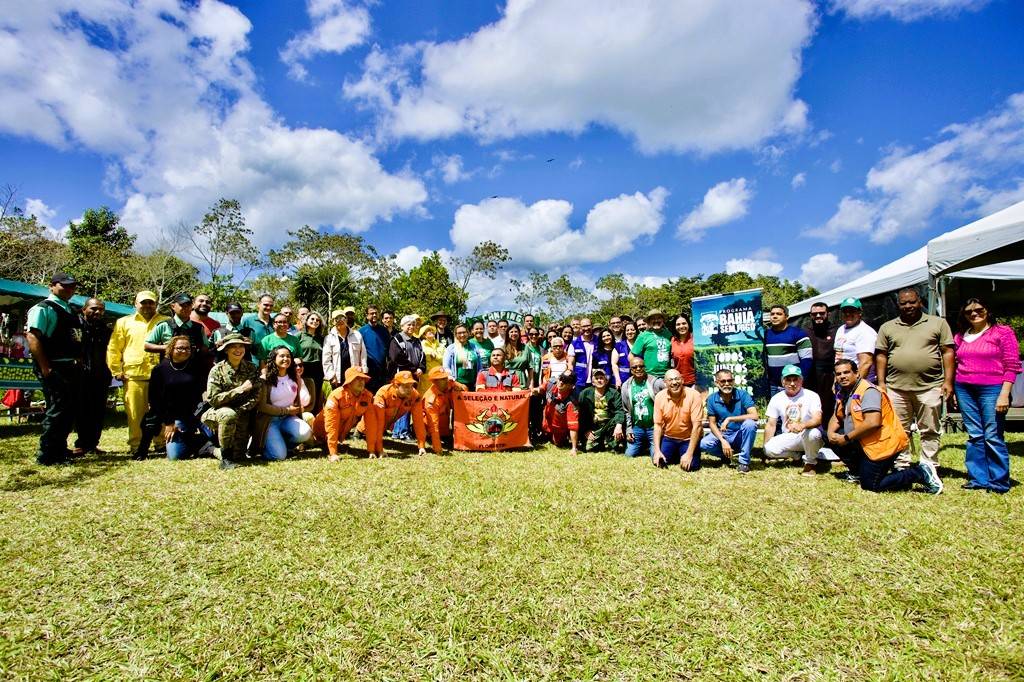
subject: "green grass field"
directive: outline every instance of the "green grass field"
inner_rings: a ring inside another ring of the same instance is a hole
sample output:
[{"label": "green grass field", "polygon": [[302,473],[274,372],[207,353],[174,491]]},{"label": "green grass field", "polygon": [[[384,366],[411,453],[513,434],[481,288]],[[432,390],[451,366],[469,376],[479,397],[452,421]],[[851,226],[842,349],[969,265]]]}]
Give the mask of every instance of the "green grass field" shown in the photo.
[{"label": "green grass field", "polygon": [[[222,472],[213,460],[130,462],[124,453],[125,429],[109,429],[101,445],[114,453],[58,469],[36,467],[32,459],[38,427],[0,425],[0,675],[5,679],[636,679],[1022,679],[1024,675],[1024,520],[1021,487],[1004,496],[963,491],[962,436],[948,436],[941,455],[947,493],[869,494],[827,475],[802,479],[796,466],[774,465],[745,477],[718,466],[690,474],[612,455],[569,456],[558,451],[344,460],[336,465],[314,457]],[[1014,478],[1023,476],[1024,437],[1012,434]]]}]

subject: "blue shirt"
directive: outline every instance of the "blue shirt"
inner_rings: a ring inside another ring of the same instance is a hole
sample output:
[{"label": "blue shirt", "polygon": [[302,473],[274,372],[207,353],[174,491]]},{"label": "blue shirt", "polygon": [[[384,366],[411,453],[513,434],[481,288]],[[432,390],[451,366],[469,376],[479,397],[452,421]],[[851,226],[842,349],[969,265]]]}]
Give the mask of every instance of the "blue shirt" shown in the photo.
[{"label": "blue shirt", "polygon": [[[746,414],[748,409],[754,406],[754,402],[751,396],[745,391],[741,389],[734,389],[734,399],[730,406],[723,401],[720,392],[716,391],[709,395],[707,402],[707,412],[709,417],[714,416],[721,431],[721,422],[728,417],[737,417]],[[730,422],[726,427],[725,432],[731,432],[740,428],[738,422]]]}]

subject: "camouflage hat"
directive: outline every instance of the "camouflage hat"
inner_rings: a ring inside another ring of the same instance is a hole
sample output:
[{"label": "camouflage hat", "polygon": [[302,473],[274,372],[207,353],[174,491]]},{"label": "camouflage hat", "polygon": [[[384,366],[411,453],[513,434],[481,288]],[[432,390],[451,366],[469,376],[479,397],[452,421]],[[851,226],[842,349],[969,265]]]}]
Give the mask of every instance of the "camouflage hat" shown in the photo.
[{"label": "camouflage hat", "polygon": [[236,332],[233,332],[228,334],[218,341],[217,346],[217,350],[223,351],[229,346],[233,344],[240,344],[246,346],[250,345],[250,340],[241,334]]}]

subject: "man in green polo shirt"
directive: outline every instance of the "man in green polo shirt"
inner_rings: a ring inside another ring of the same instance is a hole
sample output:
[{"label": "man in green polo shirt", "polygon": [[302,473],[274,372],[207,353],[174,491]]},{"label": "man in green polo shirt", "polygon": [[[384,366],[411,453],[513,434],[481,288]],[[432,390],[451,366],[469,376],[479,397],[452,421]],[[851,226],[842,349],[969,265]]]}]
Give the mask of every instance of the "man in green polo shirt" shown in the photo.
[{"label": "man in green polo shirt", "polygon": [[[954,347],[952,333],[945,319],[923,313],[924,303],[917,289],[910,287],[898,291],[899,317],[882,324],[875,342],[877,387],[888,396],[893,408],[908,434],[916,422],[921,442],[921,459],[936,466],[941,434],[940,423],[943,402],[953,393],[954,369]],[[898,456],[896,466],[901,469],[911,465],[909,448]]]},{"label": "man in green polo shirt", "polygon": [[249,338],[253,346],[253,351],[256,352],[260,343],[264,337],[274,333],[274,327],[272,322],[273,316],[274,297],[269,294],[264,294],[259,297],[257,312],[245,315],[238,331]]},{"label": "man in green polo shirt", "polygon": [[68,303],[75,293],[78,283],[74,277],[59,271],[51,277],[50,296],[29,310],[27,342],[32,356],[34,372],[42,385],[46,408],[36,461],[41,465],[54,465],[68,462],[71,454],[67,447],[67,439],[73,427],[76,413],[75,404],[79,394],[81,378],[82,332],[79,317],[72,312]]},{"label": "man in green polo shirt", "polygon": [[191,341],[194,355],[210,365],[210,348],[207,330],[201,322],[196,322],[191,319],[193,300],[189,294],[183,292],[173,299],[171,304],[172,316],[168,319],[164,320],[157,324],[146,338],[145,349],[149,352],[164,354],[167,342],[173,337],[180,335],[187,336]]},{"label": "man in green polo shirt", "polygon": [[665,315],[660,309],[653,309],[648,313],[646,320],[648,327],[636,338],[631,349],[633,355],[643,358],[647,373],[658,378],[662,378],[671,366],[671,352],[672,334],[665,326]]},{"label": "man in green polo shirt", "polygon": [[279,313],[273,317],[274,333],[263,337],[254,350],[255,354],[260,362],[265,361],[271,350],[284,345],[291,351],[293,358],[300,357],[302,353],[299,338],[288,333],[290,329],[290,319],[285,313]]}]

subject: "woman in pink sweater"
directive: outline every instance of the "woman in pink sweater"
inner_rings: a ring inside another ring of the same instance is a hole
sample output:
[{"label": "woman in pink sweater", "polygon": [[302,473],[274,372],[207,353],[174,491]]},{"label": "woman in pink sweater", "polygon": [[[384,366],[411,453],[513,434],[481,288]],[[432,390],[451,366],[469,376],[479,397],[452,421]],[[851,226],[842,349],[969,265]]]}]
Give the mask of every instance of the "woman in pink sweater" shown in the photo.
[{"label": "woman in pink sweater", "polygon": [[971,297],[963,306],[960,313],[960,331],[954,338],[956,353],[955,391],[968,435],[965,458],[969,479],[964,488],[1003,493],[1009,491],[1009,456],[1003,433],[1005,418],[1009,405],[1010,389],[1022,367],[1019,352],[1019,343],[1012,328],[1005,325],[999,325],[983,301]]}]

